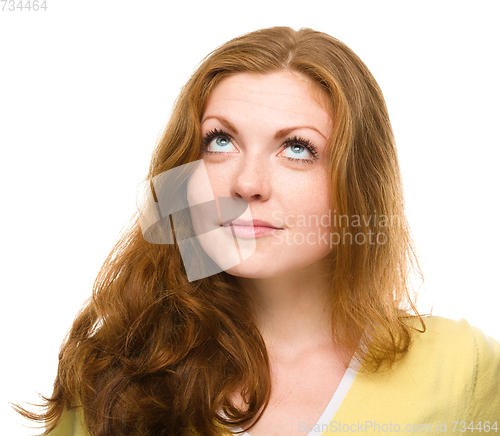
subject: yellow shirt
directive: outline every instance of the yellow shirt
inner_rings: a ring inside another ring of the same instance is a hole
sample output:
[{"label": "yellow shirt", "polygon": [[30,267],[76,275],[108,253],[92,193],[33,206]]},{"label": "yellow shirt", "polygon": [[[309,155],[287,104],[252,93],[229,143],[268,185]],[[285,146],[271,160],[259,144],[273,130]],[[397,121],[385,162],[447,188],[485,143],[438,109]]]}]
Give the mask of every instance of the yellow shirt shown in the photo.
[{"label": "yellow shirt", "polygon": [[[308,423],[297,420],[297,432],[303,432],[304,436],[324,436],[345,433],[358,433],[364,435],[403,433],[449,434],[453,433],[457,435],[472,434],[483,436],[500,435],[500,343],[475,327],[471,327],[466,320],[455,321],[440,317],[425,318],[427,329],[424,334],[416,333],[415,340],[407,354],[388,371],[372,374],[348,370],[342,382],[346,392],[336,392],[329,405],[318,422]],[[79,413],[73,411],[65,413],[62,420],[49,436],[89,436],[83,427]],[[347,384],[348,374],[352,379]]]},{"label": "yellow shirt", "polygon": [[493,435],[500,435],[500,343],[482,332],[476,327],[471,327],[466,320],[455,321],[440,317],[425,318],[427,329],[425,333],[419,334],[405,357],[386,373],[366,374],[358,372],[347,394],[327,427],[320,434],[325,436],[344,432],[368,434],[395,433],[443,433]]}]

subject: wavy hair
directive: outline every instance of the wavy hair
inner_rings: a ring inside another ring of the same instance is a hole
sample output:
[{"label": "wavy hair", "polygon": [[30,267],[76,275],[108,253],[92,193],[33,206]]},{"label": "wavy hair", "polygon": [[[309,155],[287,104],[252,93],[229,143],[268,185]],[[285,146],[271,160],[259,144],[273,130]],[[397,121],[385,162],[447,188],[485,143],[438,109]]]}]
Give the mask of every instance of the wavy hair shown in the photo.
[{"label": "wavy hair", "polygon": [[[57,424],[66,408],[81,407],[88,432],[95,436],[158,436],[194,434],[217,436],[223,426],[241,425],[253,418],[260,418],[269,401],[271,390],[270,365],[265,343],[248,311],[249,298],[237,285],[235,278],[224,272],[192,282],[188,281],[177,245],[156,245],[144,241],[137,214],[106,260],[95,282],[92,297],[76,318],[60,352],[58,372],[52,396],[45,399],[45,412],[36,414],[17,407],[27,418],[45,423],[47,435]],[[284,69],[302,75],[318,85],[330,99],[334,127],[330,141],[328,165],[331,180],[333,229],[338,235],[355,234],[357,238],[379,237],[379,243],[339,243],[334,246],[331,255],[332,338],[336,346],[349,352],[362,364],[361,371],[373,372],[388,368],[408,351],[415,331],[425,331],[425,325],[414,304],[414,276],[421,276],[405,215],[401,180],[394,138],[382,92],[364,63],[345,45],[329,35],[309,29],[293,30],[285,26],[256,31],[231,40],[207,56],[183,88],[175,104],[172,115],[154,151],[147,180],[171,169],[199,159],[201,141],[200,120],[211,92],[223,78],[241,72],[264,74]],[[240,392],[247,406],[242,409],[235,406],[230,397],[236,391]],[[423,330],[416,329],[410,319],[420,321]],[[360,336],[367,329],[370,336]]]}]

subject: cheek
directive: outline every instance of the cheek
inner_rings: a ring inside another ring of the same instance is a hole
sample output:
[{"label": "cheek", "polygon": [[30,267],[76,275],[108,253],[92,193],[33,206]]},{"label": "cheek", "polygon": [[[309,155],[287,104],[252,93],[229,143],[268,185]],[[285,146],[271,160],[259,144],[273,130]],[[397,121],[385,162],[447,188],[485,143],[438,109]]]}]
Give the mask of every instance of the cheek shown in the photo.
[{"label": "cheek", "polygon": [[291,231],[299,233],[313,233],[322,235],[331,231],[331,216],[333,211],[331,209],[331,197],[330,188],[326,179],[322,177],[318,177],[308,183],[302,185],[303,189],[290,190],[289,197],[289,207],[287,207],[287,212],[294,216],[293,220],[295,228]]},{"label": "cheek", "polygon": [[294,182],[288,183],[285,185],[289,198],[293,199],[294,204],[300,209],[310,211],[309,213],[317,213],[329,209],[331,196],[328,181],[322,174],[312,174],[311,177],[301,180],[297,178]]},{"label": "cheek", "polygon": [[313,189],[313,195],[318,208],[325,210],[329,210],[331,206],[331,184],[328,175],[325,170],[325,173],[318,177],[318,181]]},{"label": "cheek", "polygon": [[190,176],[187,187],[187,197],[189,205],[191,206],[206,202],[214,199],[214,194],[206,166],[201,160],[196,168]]},{"label": "cheek", "polygon": [[207,171],[207,177],[211,186],[214,195],[217,197],[229,196],[230,189],[232,181],[232,173],[231,168],[227,165],[219,164],[205,163],[206,173]]}]

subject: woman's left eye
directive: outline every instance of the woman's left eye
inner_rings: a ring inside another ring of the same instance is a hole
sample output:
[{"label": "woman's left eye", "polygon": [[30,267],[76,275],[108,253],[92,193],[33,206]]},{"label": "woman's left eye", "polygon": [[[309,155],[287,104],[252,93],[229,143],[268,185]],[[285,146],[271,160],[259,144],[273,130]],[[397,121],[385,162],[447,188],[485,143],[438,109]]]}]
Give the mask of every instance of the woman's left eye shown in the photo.
[{"label": "woman's left eye", "polygon": [[312,154],[304,146],[300,145],[291,145],[286,148],[284,154],[283,153],[284,156],[293,158],[298,159],[307,159],[312,157]]},{"label": "woman's left eye", "polygon": [[282,154],[282,155],[290,160],[302,161],[312,163],[317,159],[317,152],[315,147],[308,141],[303,139],[295,138],[284,143],[286,147]]}]

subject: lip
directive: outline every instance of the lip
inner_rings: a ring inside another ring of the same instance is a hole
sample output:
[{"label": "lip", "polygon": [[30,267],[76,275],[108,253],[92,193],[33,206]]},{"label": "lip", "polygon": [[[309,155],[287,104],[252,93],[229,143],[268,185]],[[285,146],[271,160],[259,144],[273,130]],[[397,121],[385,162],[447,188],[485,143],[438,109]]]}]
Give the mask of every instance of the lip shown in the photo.
[{"label": "lip", "polygon": [[221,225],[226,226],[232,225],[237,226],[261,227],[266,227],[275,229],[279,229],[279,228],[263,220],[256,219],[250,220],[238,219],[234,219],[236,220],[231,220],[226,222]]},{"label": "lip", "polygon": [[255,238],[273,234],[274,233],[283,229],[274,226],[268,222],[263,220],[255,219],[251,220],[235,219],[236,220],[229,221],[223,224],[224,229],[228,234],[233,235],[240,238]]}]

